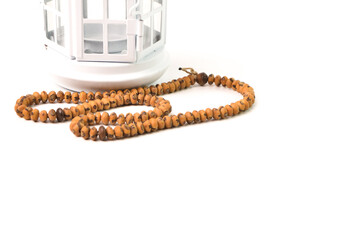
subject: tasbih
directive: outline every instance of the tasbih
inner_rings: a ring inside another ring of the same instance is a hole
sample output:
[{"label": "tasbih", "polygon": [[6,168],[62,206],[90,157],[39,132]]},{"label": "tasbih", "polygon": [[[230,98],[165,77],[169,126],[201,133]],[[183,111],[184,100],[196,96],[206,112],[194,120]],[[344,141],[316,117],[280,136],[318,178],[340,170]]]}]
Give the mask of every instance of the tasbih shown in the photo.
[{"label": "tasbih", "polygon": [[[70,126],[70,130],[75,136],[96,141],[98,139],[103,141],[127,138],[145,134],[165,129],[175,128],[184,125],[224,119],[238,114],[249,109],[255,103],[255,96],[253,88],[247,84],[233,78],[210,75],[209,76],[205,73],[198,73],[191,68],[179,68],[188,74],[187,76],[165,83],[149,86],[115,91],[95,92],[72,92],[52,91],[48,93],[44,91],[40,93],[36,92],[20,97],[16,102],[15,107],[15,111],[19,117],[29,120],[54,123],[58,122],[71,121]],[[189,88],[197,82],[201,87],[207,84],[226,87],[234,90],[243,95],[241,100],[231,104],[217,108],[181,113],[177,115],[170,115],[172,111],[172,107],[169,101],[160,96]],[[103,110],[130,105],[139,105],[152,106],[154,109],[147,112],[122,114],[118,116],[115,112],[110,114]],[[73,103],[79,105],[68,108],[58,108],[57,110],[41,111],[30,106],[42,103],[62,103],[63,101],[67,103]],[[98,129],[93,125],[101,125]],[[106,129],[103,125],[107,125]]]}]

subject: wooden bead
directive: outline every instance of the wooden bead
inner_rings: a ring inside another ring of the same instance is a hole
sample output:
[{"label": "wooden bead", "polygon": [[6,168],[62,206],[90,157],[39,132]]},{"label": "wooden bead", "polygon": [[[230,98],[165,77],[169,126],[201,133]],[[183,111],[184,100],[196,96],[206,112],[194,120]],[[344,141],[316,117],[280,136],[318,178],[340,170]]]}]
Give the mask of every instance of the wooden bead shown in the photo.
[{"label": "wooden bead", "polygon": [[90,136],[90,128],[88,126],[84,126],[81,130],[81,137],[83,137],[83,139],[88,140]]},{"label": "wooden bead", "polygon": [[148,112],[142,111],[140,115],[142,122],[144,122],[149,119],[149,117],[147,113]]},{"label": "wooden bead", "polygon": [[239,82],[241,81],[235,80],[237,81],[233,81],[232,86],[231,88],[235,91],[237,91],[237,90],[239,86]]},{"label": "wooden bead", "polygon": [[49,121],[53,123],[56,122],[56,113],[54,109],[50,109],[52,110],[49,110],[48,115]]},{"label": "wooden bead", "polygon": [[201,74],[198,74],[196,79],[197,83],[201,86],[203,86],[208,82],[208,78],[207,74],[203,73],[199,73]]},{"label": "wooden bead", "polygon": [[151,131],[151,124],[149,120],[145,120],[147,121],[143,122],[143,126],[145,130],[145,132],[150,133]]},{"label": "wooden bead", "polygon": [[89,100],[90,109],[91,107],[91,112],[93,113],[97,112],[98,108],[97,109],[97,105],[95,101],[91,100],[90,102]]},{"label": "wooden bead", "polygon": [[95,100],[95,96],[93,92],[88,92],[87,96],[87,100],[90,101],[94,101]]},{"label": "wooden bead", "polygon": [[140,87],[136,90],[138,91],[138,95],[145,95],[145,92],[144,88]]},{"label": "wooden bead", "polygon": [[106,91],[104,93],[103,91],[102,97],[105,98],[109,98],[110,97],[110,93]]},{"label": "wooden bead", "polygon": [[35,104],[39,104],[41,101],[41,96],[38,92],[34,92],[33,95],[35,99]]},{"label": "wooden bead", "polygon": [[91,105],[88,103],[86,102],[82,104],[84,107],[85,114],[87,114],[91,112]]},{"label": "wooden bead", "polygon": [[66,121],[68,121],[72,119],[72,113],[70,109],[69,108],[65,108],[63,109],[64,113],[64,117]]},{"label": "wooden bead", "polygon": [[58,122],[63,122],[65,118],[65,114],[62,108],[58,108],[56,112],[56,117]]},{"label": "wooden bead", "polygon": [[221,78],[222,80],[221,76],[217,75],[214,80],[214,82],[217,87],[221,85]]},{"label": "wooden bead", "polygon": [[96,121],[95,123],[95,115],[92,113],[88,113],[87,116],[87,121],[89,126],[91,126],[95,125]]},{"label": "wooden bead", "polygon": [[137,127],[134,123],[130,123],[132,124],[129,124],[130,132],[130,136],[133,137],[139,134],[138,133]]},{"label": "wooden bead", "polygon": [[114,125],[116,124],[118,117],[116,113],[114,112],[110,114],[109,119],[109,124]]},{"label": "wooden bead", "polygon": [[221,118],[221,114],[219,110],[220,109],[214,108],[213,108],[212,112],[213,110],[213,118],[216,120],[220,120]]},{"label": "wooden bead", "polygon": [[213,111],[209,108],[208,107],[205,111],[207,116],[207,119],[210,120],[213,118]]},{"label": "wooden bead", "polygon": [[114,131],[112,127],[108,126],[106,129],[107,137],[108,140],[114,140],[115,136],[115,135]]},{"label": "wooden bead", "polygon": [[50,93],[49,91],[48,99],[49,103],[53,103],[57,100],[57,96],[55,92],[56,91],[51,91]]},{"label": "wooden bead", "polygon": [[131,105],[131,101],[130,96],[131,95],[128,94],[124,95],[124,101],[125,105]]},{"label": "wooden bead", "polygon": [[129,95],[130,94],[130,90],[128,89],[124,89],[123,91],[124,95]]},{"label": "wooden bead", "polygon": [[99,112],[97,112],[94,114],[95,118],[95,124],[98,124],[96,125],[100,124],[101,120],[101,113]]},{"label": "wooden bead", "polygon": [[232,88],[232,86],[234,79],[232,78],[228,79],[227,78],[226,85],[227,88]]},{"label": "wooden bead", "polygon": [[151,93],[149,87],[144,87],[144,95],[147,95]]},{"label": "wooden bead", "polygon": [[80,137],[81,135],[81,127],[80,129],[79,124],[78,126],[77,124],[73,126],[71,130],[76,137]]},{"label": "wooden bead", "polygon": [[245,110],[248,110],[249,108],[249,104],[247,100],[245,99],[243,99],[239,102],[242,104],[244,104],[245,108]]},{"label": "wooden bead", "polygon": [[73,118],[80,115],[79,109],[77,107],[73,106],[71,108],[70,106],[71,113],[72,111],[72,116]]},{"label": "wooden bead", "polygon": [[177,80],[180,84],[180,89],[182,89],[180,90],[185,89],[186,85],[185,80],[182,78],[180,78]]},{"label": "wooden bead", "polygon": [[194,117],[194,121],[195,123],[199,123],[201,120],[200,119],[200,115],[198,111],[193,111],[192,113]]},{"label": "wooden bead", "polygon": [[144,103],[144,95],[140,94],[138,94],[138,103],[139,105],[143,105]]},{"label": "wooden bead", "polygon": [[65,91],[64,97],[64,101],[69,104],[70,102],[71,104],[72,98],[71,92],[67,91],[66,93]]},{"label": "wooden bead", "polygon": [[125,95],[117,94],[115,97],[116,102],[118,107],[125,105],[124,104],[124,97],[123,96]]},{"label": "wooden bead", "polygon": [[175,91],[179,91],[181,88],[179,81],[175,80],[171,81],[174,83],[175,87]]},{"label": "wooden bead", "polygon": [[174,115],[172,117],[171,115],[172,125],[174,127],[178,127],[180,124],[178,116]]},{"label": "wooden bead", "polygon": [[170,92],[169,84],[167,83],[163,83],[161,84],[162,86],[164,95],[165,94],[169,94]]},{"label": "wooden bead", "polygon": [[172,82],[170,82],[168,83],[169,87],[169,92],[172,93],[176,91],[176,88],[174,83]]},{"label": "wooden bead", "polygon": [[229,79],[225,76],[221,78],[221,84],[224,88],[225,87],[228,80]]},{"label": "wooden bead", "polygon": [[192,83],[191,85],[191,81],[189,77],[185,77],[183,78],[185,82],[185,88],[187,88],[191,87]]},{"label": "wooden bead", "polygon": [[79,101],[83,103],[85,103],[87,100],[87,94],[83,91],[79,93]]},{"label": "wooden bead", "polygon": [[33,109],[31,112],[31,120],[34,120],[32,121],[37,122],[39,118],[39,110],[37,109]]},{"label": "wooden bead", "polygon": [[128,125],[129,124],[134,122],[134,119],[133,114],[129,113],[127,115],[126,113],[125,121]]},{"label": "wooden bead", "polygon": [[119,125],[115,127],[114,130],[114,134],[116,139],[122,139],[124,136],[124,134],[122,129]]},{"label": "wooden bead", "polygon": [[39,117],[41,122],[45,123],[47,120],[48,116],[47,111],[43,110],[40,112],[40,116]]},{"label": "wooden bead", "polygon": [[187,119],[186,119],[185,115],[184,115],[181,113],[178,114],[179,123],[182,127],[183,126],[187,123]]},{"label": "wooden bead", "polygon": [[215,78],[213,74],[210,74],[208,77],[208,84],[211,85],[214,83]]},{"label": "wooden bead", "polygon": [[188,124],[193,124],[194,122],[194,117],[192,113],[190,112],[186,112],[185,114],[186,120]]},{"label": "wooden bead", "polygon": [[26,107],[26,105],[20,105],[22,106],[18,106],[16,109],[16,112],[19,117],[23,117],[24,115],[23,116],[23,111]]},{"label": "wooden bead", "polygon": [[100,101],[102,101],[104,111],[105,110],[109,110],[110,108],[110,103],[109,98],[104,98]]},{"label": "wooden bead", "polygon": [[145,133],[145,130],[142,122],[136,122],[137,131],[139,135],[141,135]]},{"label": "wooden bead", "polygon": [[152,96],[150,100],[150,106],[155,107],[155,103],[158,97],[156,96]]},{"label": "wooden bead", "polygon": [[121,114],[118,116],[117,123],[119,125],[125,124],[126,120],[124,115],[122,114]]},{"label": "wooden bead", "polygon": [[90,129],[90,131],[89,135],[91,140],[96,141],[98,136],[98,131],[96,127],[94,127]]},{"label": "wooden bead", "polygon": [[240,110],[237,104],[233,103],[232,102],[231,106],[233,110],[233,115],[235,115],[239,114]]},{"label": "wooden bead", "polygon": [[219,110],[221,114],[221,118],[224,119],[228,117],[228,113],[226,108],[222,106],[222,107],[219,108]]},{"label": "wooden bead", "polygon": [[233,109],[230,105],[226,105],[225,107],[227,111],[228,116],[231,116],[229,117],[233,116],[234,112],[233,114]]},{"label": "wooden bead", "polygon": [[126,124],[122,124],[121,127],[123,131],[124,135],[124,137],[130,137],[130,131],[131,133],[130,127]]},{"label": "wooden bead", "polygon": [[157,90],[157,94],[159,95],[163,95],[164,93],[162,85],[158,84],[156,86]]},{"label": "wooden bead", "polygon": [[48,99],[48,94],[44,91],[42,91],[41,94],[41,99],[43,103],[46,103]]},{"label": "wooden bead", "polygon": [[149,120],[150,122],[151,131],[153,131],[153,132],[158,130],[158,122],[156,118],[153,118]]},{"label": "wooden bead", "polygon": [[117,107],[117,102],[115,98],[111,97],[109,99],[110,104],[110,108],[114,108]]},{"label": "wooden bead", "polygon": [[163,130],[165,127],[165,123],[162,117],[158,117],[157,120],[158,124],[158,128],[159,130]]},{"label": "wooden bead", "polygon": [[103,97],[102,93],[100,92],[96,92],[95,95],[95,99],[97,99],[101,100]]},{"label": "wooden bead", "polygon": [[101,121],[104,125],[108,125],[109,123],[109,114],[107,112],[103,112],[101,116]]},{"label": "wooden bead", "polygon": [[105,141],[107,136],[107,134],[106,130],[104,126],[100,126],[99,129],[99,133],[98,131],[99,138],[101,141]]},{"label": "wooden bead", "polygon": [[172,118],[170,116],[166,116],[164,117],[163,118],[163,119],[165,123],[165,127],[168,129],[172,128],[173,126],[172,122]]},{"label": "wooden bead", "polygon": [[104,106],[102,101],[100,100],[102,99],[96,99],[95,102],[97,106],[97,111],[101,111],[104,110]]},{"label": "wooden bead", "polygon": [[163,112],[160,108],[156,108],[153,110],[157,117],[162,117],[163,116]]},{"label": "wooden bead", "polygon": [[200,110],[199,113],[200,117],[200,121],[202,122],[206,122],[208,119],[206,112],[204,110]]},{"label": "wooden bead", "polygon": [[85,113],[85,109],[84,105],[80,104],[81,105],[77,105],[76,108],[78,109],[79,115],[84,115]]},{"label": "wooden bead", "polygon": [[23,116],[23,117],[25,120],[29,120],[31,119],[31,115],[32,109],[31,107],[27,107],[25,108],[24,108],[22,112]]},{"label": "wooden bead", "polygon": [[135,113],[133,117],[134,117],[134,121],[135,123],[140,122],[141,122],[141,118],[140,113]]},{"label": "wooden bead", "polygon": [[149,87],[150,90],[152,95],[157,95],[158,92],[156,87],[152,85],[152,86]]},{"label": "wooden bead", "polygon": [[72,93],[72,102],[76,104],[80,103],[79,102],[79,94],[77,92],[73,92],[75,93]]}]

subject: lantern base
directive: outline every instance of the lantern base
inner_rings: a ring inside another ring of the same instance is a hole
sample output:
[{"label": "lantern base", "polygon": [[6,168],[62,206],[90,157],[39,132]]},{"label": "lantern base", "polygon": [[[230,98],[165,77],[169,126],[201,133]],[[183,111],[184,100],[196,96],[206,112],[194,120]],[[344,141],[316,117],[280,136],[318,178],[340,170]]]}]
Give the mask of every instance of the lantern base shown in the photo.
[{"label": "lantern base", "polygon": [[164,50],[152,54],[138,62],[134,63],[95,62],[81,62],[64,57],[52,51],[48,50],[48,59],[46,59],[47,64],[47,68],[56,81],[56,83],[62,87],[76,91],[105,91],[121,89],[132,88],[147,85],[159,79],[165,72],[169,64],[169,54]]}]

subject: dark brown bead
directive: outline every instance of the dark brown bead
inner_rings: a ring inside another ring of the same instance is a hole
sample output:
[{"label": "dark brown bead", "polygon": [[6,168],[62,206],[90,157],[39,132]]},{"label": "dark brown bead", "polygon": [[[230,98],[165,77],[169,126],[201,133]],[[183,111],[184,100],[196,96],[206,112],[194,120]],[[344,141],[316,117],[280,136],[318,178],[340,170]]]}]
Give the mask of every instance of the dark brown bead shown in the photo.
[{"label": "dark brown bead", "polygon": [[107,136],[107,134],[106,130],[104,126],[100,126],[99,128],[99,132],[98,135],[99,133],[99,138],[101,141],[105,141]]},{"label": "dark brown bead", "polygon": [[201,73],[197,75],[197,82],[200,86],[204,86],[208,81],[208,77],[207,74],[203,73]]},{"label": "dark brown bead", "polygon": [[65,114],[62,108],[58,108],[56,112],[56,115],[58,122],[63,122],[65,118]]}]

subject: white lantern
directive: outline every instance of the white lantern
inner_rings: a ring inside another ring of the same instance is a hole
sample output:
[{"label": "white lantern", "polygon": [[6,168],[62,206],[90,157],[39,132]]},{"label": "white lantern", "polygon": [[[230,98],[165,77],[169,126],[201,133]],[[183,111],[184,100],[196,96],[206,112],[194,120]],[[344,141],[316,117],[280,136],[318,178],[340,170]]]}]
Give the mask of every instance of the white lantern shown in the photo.
[{"label": "white lantern", "polygon": [[47,61],[49,70],[54,76],[59,84],[64,87],[75,90],[103,90],[127,88],[149,84],[163,75],[168,65],[169,58],[164,48],[166,37],[166,0],[42,0],[45,32],[44,39],[48,57]]}]

